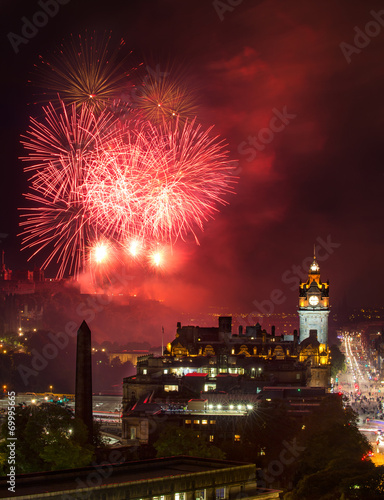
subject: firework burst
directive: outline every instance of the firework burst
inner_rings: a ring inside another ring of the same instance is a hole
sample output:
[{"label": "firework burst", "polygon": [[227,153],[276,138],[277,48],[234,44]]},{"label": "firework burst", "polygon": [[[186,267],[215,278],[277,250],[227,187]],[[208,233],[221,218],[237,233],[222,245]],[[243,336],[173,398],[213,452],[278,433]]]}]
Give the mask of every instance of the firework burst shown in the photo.
[{"label": "firework burst", "polygon": [[44,109],[45,120],[41,123],[32,118],[30,127],[21,141],[30,154],[22,159],[31,164],[25,167],[25,171],[35,171],[30,178],[30,192],[25,195],[26,199],[33,202],[33,207],[23,209],[21,226],[23,230],[22,247],[35,250],[32,256],[46,248],[52,248],[51,252],[43,264],[44,269],[54,258],[60,265],[58,276],[62,277],[66,272],[77,274],[83,269],[86,256],[86,242],[95,237],[97,231],[84,207],[80,187],[84,182],[85,169],[84,164],[85,158],[99,148],[101,143],[107,145],[114,135],[119,132],[114,117],[105,111],[96,117],[85,104],[77,112],[75,104],[68,110],[61,102],[61,112],[56,111],[51,105]]},{"label": "firework burst", "polygon": [[204,222],[216,212],[218,204],[225,204],[224,195],[233,191],[233,181],[227,159],[227,154],[222,143],[194,123],[186,123],[181,130],[177,124],[155,127],[147,122],[125,136],[125,142],[121,141],[114,148],[96,153],[95,157],[91,157],[82,191],[83,202],[88,211],[93,213],[93,220],[97,221],[110,236],[120,241],[126,239],[140,239],[173,243],[179,238],[183,238],[189,233],[196,235],[196,228],[203,229]]},{"label": "firework burst", "polygon": [[[122,57],[120,50],[114,51],[110,50],[111,33],[100,38],[94,34],[89,36],[80,35],[62,43],[60,47],[50,58],[46,59],[40,56],[40,65],[36,66],[41,82],[40,86],[44,88],[44,97],[52,102],[62,101],[66,104],[74,103],[80,108],[84,103],[95,112],[99,112],[112,104],[116,105],[116,101],[130,83],[129,76],[134,69],[126,70],[126,57]],[[126,44],[121,39],[119,50]]]},{"label": "firework burst", "polygon": [[[233,181],[223,144],[194,122],[185,124],[181,130],[177,123],[160,128],[145,122],[133,129],[122,129],[115,126],[110,116],[102,114],[97,118],[88,110],[81,121],[82,114],[73,107],[72,114],[53,114],[50,107],[47,112],[50,121],[54,115],[60,124],[52,123],[52,133],[48,134],[49,127],[33,121],[33,131],[24,143],[31,151],[28,161],[35,160],[34,167],[28,166],[26,170],[36,169],[30,180],[31,192],[25,197],[39,206],[27,210],[21,225],[24,229],[23,247],[38,247],[35,253],[46,246],[53,245],[53,251],[44,263],[45,268],[55,256],[61,263],[59,275],[63,275],[66,269],[77,274],[87,261],[86,249],[101,236],[121,248],[128,242],[140,242],[140,248],[159,242],[172,244],[189,233],[196,235],[196,228],[202,230],[204,222],[218,210],[217,205],[225,203],[224,196],[233,190]],[[63,124],[70,128],[64,136],[72,148],[57,148],[57,132]],[[82,132],[81,147],[68,140],[79,127]],[[49,143],[52,148],[51,162],[48,153]],[[85,130],[79,123],[89,127]],[[138,243],[133,252],[137,253]]]},{"label": "firework burst", "polygon": [[196,240],[196,228],[203,229],[203,224],[217,212],[217,204],[225,204],[224,195],[233,192],[233,180],[228,163],[227,152],[224,148],[224,144],[210,135],[211,129],[205,130],[193,121],[180,128],[177,123],[162,126],[160,135],[153,126],[150,135],[150,141],[151,147],[162,152],[159,156],[155,171],[151,170],[148,174],[148,190],[146,203],[143,210],[143,221],[150,221],[150,228],[152,232],[152,238],[164,241],[175,242],[179,237],[184,238],[187,233],[194,233]]},{"label": "firework burst", "polygon": [[31,188],[32,192],[25,195],[26,199],[34,203],[34,207],[25,209],[26,213],[21,215],[23,219],[20,224],[23,229],[23,238],[22,243],[23,247],[34,251],[30,258],[47,248],[50,254],[45,260],[42,267],[46,268],[54,259],[59,265],[57,277],[63,277],[66,272],[76,275],[83,269],[86,256],[86,242],[94,237],[91,221],[85,212],[81,200],[70,188],[70,183],[65,184],[67,189],[63,189],[59,182],[53,182],[54,177],[48,174],[45,181],[44,173],[40,171],[37,179],[32,182]]},{"label": "firework burst", "polygon": [[90,267],[99,273],[118,262],[126,262],[128,257],[159,270],[163,268],[166,257],[172,254],[172,247],[179,239],[184,240],[191,234],[198,243],[197,232],[203,230],[205,222],[214,216],[219,206],[226,203],[225,197],[232,192],[235,180],[224,143],[212,134],[212,128],[205,130],[191,118],[195,112],[194,99],[180,81],[171,78],[169,72],[150,72],[130,99],[122,99],[130,114],[122,119],[106,109],[119,100],[119,93],[126,83],[127,76],[116,56],[110,56],[108,48],[109,38],[100,44],[93,38],[80,38],[61,48],[56,60],[45,62],[47,95],[59,93],[58,99],[44,107],[42,120],[31,118],[30,126],[21,141],[27,151],[25,171],[32,174],[29,180],[30,190],[25,196],[32,206],[22,209],[22,248],[32,250],[34,256],[43,251],[48,253],[43,268],[55,261],[59,266],[58,277],[70,274],[77,275]]},{"label": "firework burst", "polygon": [[192,121],[198,111],[195,94],[185,84],[181,76],[177,76],[177,72],[171,69],[166,67],[165,71],[161,71],[160,66],[156,65],[155,69],[148,65],[146,67],[147,72],[140,83],[136,85],[132,92],[132,107],[136,109],[143,118],[150,121],[153,124],[161,125],[165,122],[166,123],[177,121],[182,126],[187,120]]}]

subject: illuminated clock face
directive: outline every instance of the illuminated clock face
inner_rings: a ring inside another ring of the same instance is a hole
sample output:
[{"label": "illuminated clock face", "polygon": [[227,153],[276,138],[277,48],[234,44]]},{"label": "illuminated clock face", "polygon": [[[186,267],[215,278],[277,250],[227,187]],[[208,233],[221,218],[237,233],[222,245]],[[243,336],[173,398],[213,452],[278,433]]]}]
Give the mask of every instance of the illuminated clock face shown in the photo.
[{"label": "illuminated clock face", "polygon": [[317,305],[319,302],[319,298],[317,296],[313,295],[309,297],[309,304],[313,306]]}]

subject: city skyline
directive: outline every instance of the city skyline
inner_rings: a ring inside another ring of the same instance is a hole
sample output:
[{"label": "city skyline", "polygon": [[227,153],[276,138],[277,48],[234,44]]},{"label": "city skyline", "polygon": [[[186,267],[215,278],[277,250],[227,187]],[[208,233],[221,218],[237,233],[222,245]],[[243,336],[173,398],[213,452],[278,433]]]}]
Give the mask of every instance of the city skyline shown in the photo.
[{"label": "city skyline", "polygon": [[[83,2],[81,7],[70,1],[58,3],[56,14],[40,18],[41,26],[20,41],[25,20],[36,20],[44,2],[7,4],[1,21],[4,59],[9,75],[2,81],[3,99],[3,173],[0,232],[8,237],[0,239],[5,250],[7,267],[16,269],[26,266],[27,252],[20,253],[18,208],[26,205],[21,194],[26,192],[28,175],[22,171],[20,135],[25,133],[30,115],[38,117],[32,89],[26,82],[33,78],[33,65],[72,34],[110,31],[116,40],[124,38],[126,47],[133,51],[132,62],[167,73],[169,68],[177,68],[185,84],[197,95],[199,120],[226,141],[230,158],[237,161],[234,171],[237,177],[236,192],[198,235],[199,246],[190,237],[175,244],[171,269],[157,274],[138,268],[132,273],[135,284],[143,296],[164,300],[165,304],[179,310],[203,310],[210,306],[220,306],[251,312],[266,301],[273,303],[277,310],[295,313],[298,302],[298,284],[304,277],[312,260],[314,243],[323,281],[331,280],[330,304],[381,305],[383,300],[380,282],[384,275],[379,263],[383,246],[380,224],[383,209],[380,199],[383,182],[381,135],[383,131],[381,112],[383,104],[380,92],[383,74],[378,61],[384,42],[384,15],[379,2],[352,6],[347,2],[314,4],[295,1],[286,5],[279,1],[188,3],[153,1],[143,5],[139,2]],[[41,265],[43,259],[34,259],[28,266]],[[47,276],[56,274],[54,266],[46,271]]]}]

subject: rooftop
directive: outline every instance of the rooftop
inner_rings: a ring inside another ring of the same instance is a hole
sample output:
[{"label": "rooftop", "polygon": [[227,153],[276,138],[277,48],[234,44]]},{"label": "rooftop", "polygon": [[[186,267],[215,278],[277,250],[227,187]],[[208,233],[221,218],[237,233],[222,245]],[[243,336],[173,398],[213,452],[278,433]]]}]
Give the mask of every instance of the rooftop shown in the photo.
[{"label": "rooftop", "polygon": [[[99,467],[89,467],[60,471],[53,471],[30,474],[17,475],[15,493],[11,493],[12,498],[25,498],[34,499],[48,497],[59,498],[55,493],[60,493],[60,499],[64,491],[72,498],[80,498],[84,493],[83,487],[90,493],[89,488],[96,488],[100,495],[100,488],[105,489],[115,488],[121,489],[129,486],[131,499],[135,498],[135,490],[139,499],[148,496],[145,492],[148,488],[152,491],[164,494],[168,492],[169,484],[165,481],[169,478],[173,482],[194,474],[198,474],[201,487],[210,486],[214,475],[216,484],[220,485],[221,471],[226,470],[225,475],[230,471],[234,474],[232,480],[237,479],[247,480],[256,470],[255,465],[224,460],[217,460],[188,457],[171,457],[127,463],[110,463],[105,462]],[[8,490],[7,477],[0,477],[0,498],[10,498]],[[119,449],[111,450],[110,457],[117,462],[123,457]],[[115,498],[126,498],[117,491]],[[99,480],[95,482],[95,474]]]}]

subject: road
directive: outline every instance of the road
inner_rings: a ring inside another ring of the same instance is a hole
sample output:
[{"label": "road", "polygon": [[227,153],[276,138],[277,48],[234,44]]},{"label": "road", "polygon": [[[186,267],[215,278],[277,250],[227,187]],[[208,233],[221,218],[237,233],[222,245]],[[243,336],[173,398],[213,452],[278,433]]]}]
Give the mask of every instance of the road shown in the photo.
[{"label": "road", "polygon": [[384,465],[384,388],[380,381],[375,367],[369,358],[369,353],[362,342],[362,338],[361,333],[355,332],[354,333],[344,332],[340,349],[345,355],[346,359],[347,371],[339,376],[335,385],[335,390],[342,392],[348,399],[349,403],[352,408],[358,415],[359,419],[358,423],[360,432],[365,435],[371,444],[373,455],[371,458],[376,465]]},{"label": "road", "polygon": [[[122,428],[121,419],[115,416],[112,418],[109,416],[103,416],[97,415],[97,413],[104,412],[116,412],[120,417],[122,409],[121,407],[122,401],[122,396],[111,396],[93,395],[92,399],[94,416],[95,420],[101,420],[101,430],[120,437]],[[16,403],[16,406],[21,405],[41,404],[50,399],[59,400],[62,395],[55,394],[49,395],[39,395],[32,393],[26,393],[22,394],[18,394],[15,399]],[[6,409],[8,405],[8,398],[7,396],[0,400],[0,424],[5,415]],[[67,401],[64,405],[74,409],[75,405],[75,401]],[[110,444],[114,444],[113,440],[109,439],[108,441]]]},{"label": "road", "polygon": [[[93,407],[93,411],[108,411],[113,412],[121,410],[122,396],[111,396],[93,395],[92,399]],[[24,403],[28,405],[33,404],[38,404],[46,401],[45,397],[46,398],[52,398],[55,400],[59,399],[61,395],[52,394],[52,396],[44,395],[37,395],[33,393],[21,393],[16,396],[16,405]],[[4,399],[0,399],[0,409],[7,407],[8,403],[7,397],[2,398]],[[70,401],[66,403],[66,405],[74,408],[74,401]]]}]

